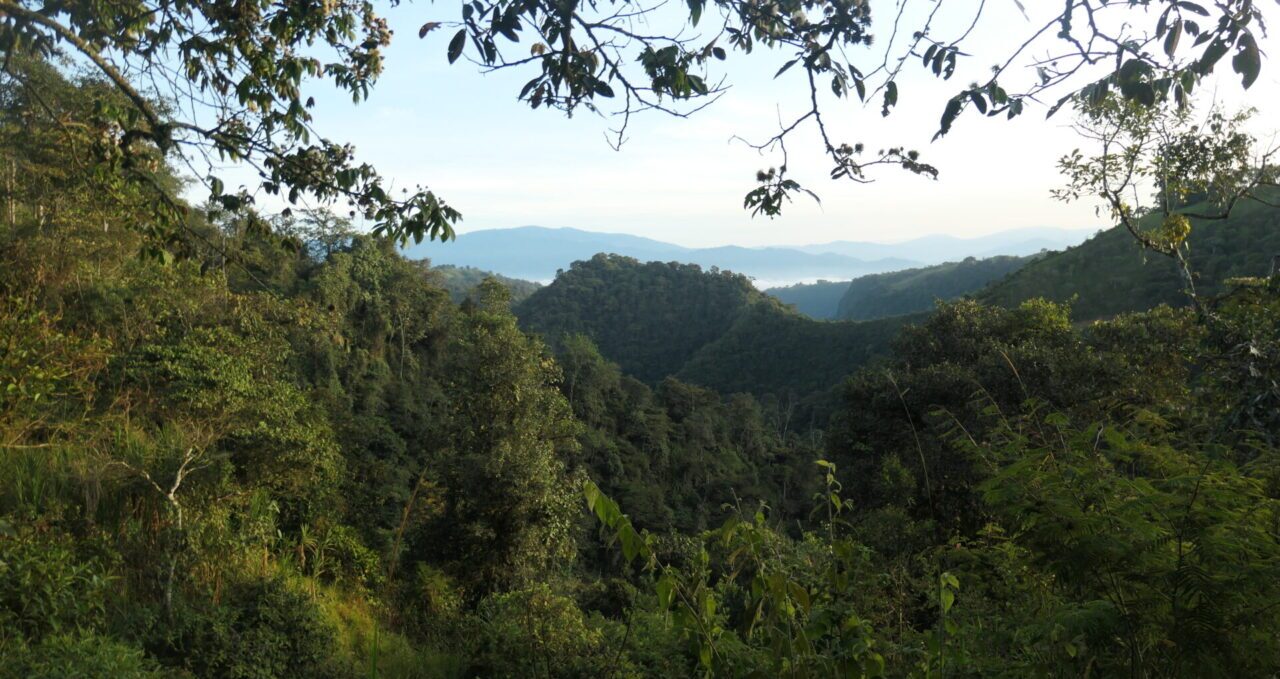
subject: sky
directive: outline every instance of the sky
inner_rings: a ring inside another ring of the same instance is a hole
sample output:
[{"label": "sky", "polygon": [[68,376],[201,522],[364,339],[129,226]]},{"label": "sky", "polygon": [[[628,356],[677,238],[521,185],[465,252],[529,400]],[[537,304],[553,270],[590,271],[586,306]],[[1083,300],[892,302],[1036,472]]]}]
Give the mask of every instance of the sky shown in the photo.
[{"label": "sky", "polygon": [[[531,71],[484,74],[474,63],[447,64],[445,52],[452,30],[444,27],[419,40],[416,29],[427,21],[450,21],[457,8],[446,4],[404,4],[383,9],[396,35],[385,57],[385,72],[369,99],[354,107],[347,96],[319,89],[316,127],[324,136],[354,144],[359,159],[370,162],[399,186],[427,185],[464,214],[457,231],[533,225],[628,233],[694,247],[733,244],[751,246],[816,243],[837,240],[898,241],[933,233],[971,236],[1024,227],[1053,227],[1094,230],[1107,226],[1089,202],[1062,204],[1048,194],[1061,183],[1055,168],[1057,158],[1080,145],[1063,113],[1047,121],[1041,106],[1012,121],[963,116],[949,135],[931,143],[945,99],[968,82],[979,80],[1015,44],[1010,39],[1038,27],[1034,11],[1057,9],[1059,3],[1025,2],[1033,15],[1029,21],[1011,0],[989,0],[983,19],[966,44],[987,49],[964,61],[952,80],[943,84],[916,67],[901,81],[899,109],[882,119],[877,102],[826,99],[824,111],[837,139],[865,142],[869,149],[900,145],[916,149],[942,172],[936,182],[887,167],[876,171],[871,185],[832,180],[814,130],[806,127],[788,143],[791,175],[820,195],[821,203],[800,197],[776,219],[753,218],[741,205],[757,170],[778,164],[779,158],[761,155],[733,137],[762,141],[777,132],[779,121],[805,111],[807,94],[799,67],[774,80],[781,55],[731,53],[723,68],[729,90],[717,103],[686,120],[651,112],[632,120],[627,143],[615,152],[604,135],[618,121],[583,111],[571,119],[556,111],[532,110],[515,98]],[[1280,104],[1280,64],[1265,64],[1259,82],[1244,96],[1226,58],[1209,87],[1228,105],[1244,100],[1261,110],[1258,125],[1265,126]],[[933,36],[956,36],[969,24],[976,2],[950,4],[958,11],[937,17]],[[873,2],[879,33],[887,37],[886,23],[896,11],[895,0]],[[905,12],[906,20],[934,3],[917,0]],[[1262,50],[1276,52],[1277,39],[1267,38]],[[855,57],[869,63],[872,53]]]}]

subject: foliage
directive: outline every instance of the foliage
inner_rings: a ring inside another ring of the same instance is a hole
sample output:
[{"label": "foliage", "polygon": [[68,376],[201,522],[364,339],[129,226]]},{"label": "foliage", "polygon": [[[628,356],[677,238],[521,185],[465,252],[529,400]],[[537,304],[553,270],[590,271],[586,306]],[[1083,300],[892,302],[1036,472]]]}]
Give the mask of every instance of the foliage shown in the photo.
[{"label": "foliage", "polygon": [[600,254],[588,261],[576,262],[549,286],[532,295],[515,310],[524,328],[554,341],[567,333],[588,334],[606,356],[619,363],[626,372],[649,382],[675,374],[697,351],[724,332],[734,322],[739,312],[760,296],[745,277],[727,272],[704,272],[696,265],[642,263],[628,257]]},{"label": "foliage", "polygon": [[[1149,108],[1113,97],[1101,96],[1077,103],[1081,119],[1076,128],[1083,137],[1100,148],[1098,156],[1086,157],[1078,149],[1058,162],[1068,186],[1054,192],[1060,200],[1075,200],[1083,196],[1100,197],[1112,220],[1124,227],[1143,248],[1174,260],[1182,277],[1183,291],[1194,305],[1200,305],[1188,239],[1193,230],[1191,220],[1219,220],[1228,218],[1241,199],[1266,202],[1264,186],[1274,186],[1276,171],[1270,160],[1276,149],[1256,150],[1254,138],[1243,130],[1252,112],[1247,110],[1231,116],[1212,108],[1199,121],[1185,105],[1177,109]],[[1139,196],[1145,189],[1154,192],[1150,204]]]},{"label": "foliage", "polygon": [[421,547],[455,563],[455,576],[479,591],[511,588],[530,581],[573,553],[573,495],[564,460],[573,452],[576,429],[567,402],[552,385],[559,379],[559,368],[541,351],[537,342],[521,334],[507,308],[508,298],[502,285],[491,278],[480,286],[480,301],[464,312],[452,354],[456,357],[446,365],[450,398],[446,423],[445,454],[437,477],[443,488],[441,516],[426,527]]},{"label": "foliage", "polygon": [[[528,78],[516,96],[533,108],[612,113],[620,121],[612,131],[615,146],[624,142],[631,116],[654,110],[683,118],[710,104],[728,88],[721,63],[767,49],[783,63],[773,78],[795,77],[805,95],[779,120],[777,134],[749,146],[778,155],[780,163],[756,173],[757,187],[745,195],[744,208],[775,217],[795,193],[813,193],[788,176],[786,140],[809,124],[830,166],[830,178],[866,182],[870,170],[881,164],[936,178],[938,172],[914,151],[891,145],[871,153],[863,142],[842,140],[828,121],[837,118],[840,99],[878,102],[885,117],[896,111],[913,67],[947,81],[970,65],[974,28],[999,21],[998,11],[984,4],[961,14],[939,17],[939,8],[914,14],[900,6],[882,14],[868,2],[785,3],[764,8],[745,0],[688,0],[686,14],[660,13],[661,6],[614,2],[565,7],[542,1],[477,0],[464,6],[460,22],[427,21],[419,30],[420,39],[439,29],[451,34],[443,51],[451,64],[466,55],[487,70],[517,69]],[[1126,100],[1150,108],[1172,100],[1181,104],[1201,78],[1228,54],[1246,89],[1258,78],[1263,58],[1253,29],[1265,23],[1261,8],[1248,0],[1235,0],[1212,7],[1184,0],[1164,0],[1154,3],[1118,3],[1072,0],[1032,18],[1021,1],[1015,4],[1029,22],[1024,32],[1016,29],[989,72],[985,61],[944,101],[936,102],[937,138],[948,133],[963,113],[1012,119],[1037,102],[1061,98],[1050,114],[1075,96],[1100,97],[1114,90]],[[1032,61],[1023,55],[1031,52],[1055,54],[1056,59]],[[946,21],[968,29],[945,30]],[[1145,48],[1159,40],[1163,49]]]},{"label": "foliage", "polygon": [[680,378],[728,392],[743,391],[761,395],[771,394],[786,401],[798,401],[812,395],[820,395],[849,374],[885,355],[892,339],[899,329],[921,319],[911,315],[862,322],[850,321],[822,322],[809,320],[772,304],[756,304],[743,313],[725,333],[697,353],[677,374]]},{"label": "foliage", "polygon": [[13,535],[11,526],[9,533],[0,537],[0,630],[0,645],[25,638],[39,641],[51,636],[92,632],[102,627],[105,613],[107,580],[100,566],[92,561],[84,562],[72,551],[74,544],[65,536],[41,536],[25,530]]},{"label": "foliage", "polygon": [[744,277],[723,271],[702,272],[698,266],[640,262],[620,256],[598,255],[588,262],[579,262],[515,309],[524,327],[554,342],[568,335],[583,334],[590,338],[608,360],[618,363],[624,372],[652,384],[670,376],[725,393],[746,392],[761,397],[773,397],[796,409],[798,401],[807,400],[806,415],[823,399],[821,393],[852,371],[884,353],[893,334],[910,317],[867,323],[821,323],[801,316],[755,290]]},{"label": "foliage", "polygon": [[492,277],[496,279],[509,289],[512,304],[517,304],[528,297],[541,287],[539,283],[512,278],[466,266],[442,265],[433,267],[433,271],[442,277],[442,286],[449,291],[451,297],[455,303],[460,303],[471,297],[485,278]]},{"label": "foliage", "polygon": [[518,677],[536,675],[551,677],[581,677],[598,675],[614,670],[605,636],[599,628],[599,621],[588,620],[572,600],[555,594],[543,584],[530,589],[515,591],[488,599],[479,606],[475,616],[477,649],[469,672],[478,676],[499,677]]},{"label": "foliage", "polygon": [[267,579],[232,587],[219,605],[205,610],[184,610],[178,625],[168,633],[166,654],[171,654],[174,663],[200,677],[250,678],[306,675],[318,677],[334,676],[329,663],[335,632],[325,624],[313,600],[280,579]]},{"label": "foliage", "polygon": [[[40,84],[10,66],[9,55],[38,59],[66,58],[84,64],[102,84],[90,100],[95,122],[114,131],[87,146],[81,161],[123,183],[128,191],[140,186],[161,206],[145,229],[170,239],[185,229],[186,211],[175,192],[149,176],[159,157],[168,160],[235,160],[247,164],[260,176],[261,188],[295,203],[304,195],[325,202],[341,200],[396,239],[449,238],[458,213],[424,188],[398,199],[372,167],[354,160],[352,147],[320,137],[312,127],[312,99],[303,97],[302,88],[318,80],[350,94],[355,101],[365,100],[382,69],[382,50],[390,43],[391,31],[369,2],[346,1],[320,7],[278,6],[266,1],[240,5],[233,11],[202,5],[137,2],[108,6],[70,1],[50,10],[39,3],[16,0],[0,7],[9,20],[0,36],[6,54],[4,77],[14,87],[34,90]],[[214,173],[204,178],[212,200],[232,212],[252,201],[252,192],[225,194],[223,181]],[[74,143],[74,133],[61,143]]]},{"label": "foliage", "polygon": [[0,656],[0,675],[38,679],[60,679],[66,677],[83,677],[87,679],[144,679],[166,676],[142,655],[141,650],[102,636],[92,635],[75,636],[54,635],[33,646],[22,645],[6,648],[4,654]]},{"label": "foliage", "polygon": [[1092,609],[1093,621],[1078,652],[1101,672],[1160,676],[1264,673],[1277,662],[1275,647],[1262,639],[1280,622],[1266,602],[1277,600],[1275,571],[1280,554],[1272,537],[1276,506],[1258,481],[1243,475],[1212,446],[1194,448],[1182,441],[1154,412],[1135,410],[1131,421],[1081,427],[1060,413],[1034,411],[1001,424],[972,453],[995,464],[999,471],[983,484],[986,503],[1019,544],[1026,545],[1072,600]]},{"label": "foliage", "polygon": [[997,256],[978,260],[971,257],[959,262],[954,262],[928,267],[860,277],[852,281],[839,301],[835,318],[851,320],[869,320],[882,317],[930,311],[938,300],[948,301],[977,292],[1034,261],[1036,257]]},{"label": "foliage", "polygon": [[[0,674],[22,676],[600,676],[1261,676],[1280,664],[1276,516],[1280,488],[1279,293],[1275,276],[1227,279],[1193,311],[1165,306],[1082,325],[1067,306],[1037,298],[1006,308],[968,300],[941,304],[933,315],[863,323],[810,321],[766,298],[735,274],[603,256],[580,265],[521,304],[524,323],[541,326],[556,350],[520,330],[505,286],[490,278],[457,305],[428,264],[402,258],[393,239],[360,233],[334,215],[229,215],[188,208],[175,241],[128,172],[103,170],[79,144],[120,123],[111,111],[93,113],[104,84],[17,57],[5,67],[47,87],[0,81],[0,159],[10,160],[0,224]],[[163,11],[151,23],[103,24],[109,11],[36,13],[14,4],[0,36],[70,23],[129,60],[164,60],[132,51],[169,37],[128,31],[181,25]],[[1220,231],[1193,225],[1190,241],[1221,238],[1222,253],[1255,252],[1270,241],[1239,244],[1273,217],[1260,202],[1242,202]],[[284,17],[320,31],[324,13],[248,6]],[[179,185],[157,151],[147,173],[158,182]],[[144,114],[118,132],[156,132]],[[261,37],[271,23],[217,38]],[[333,7],[332,20],[367,7]],[[137,257],[177,249],[185,258]],[[939,46],[942,67],[958,56]],[[576,506],[582,491],[594,522]]]},{"label": "foliage", "polygon": [[[1076,319],[1093,320],[1128,312],[1145,310],[1161,304],[1180,306],[1187,303],[1177,264],[1159,255],[1149,254],[1120,226],[1102,232],[1077,247],[1041,258],[977,294],[977,299],[989,304],[1012,306],[1036,296],[1071,305]],[[1184,246],[1199,295],[1208,299],[1231,290],[1229,283],[1232,278],[1265,276],[1270,272],[1272,254],[1280,251],[1280,243],[1274,226],[1274,207],[1244,198],[1235,206],[1229,217],[1221,220],[1191,219],[1191,231]],[[1140,221],[1142,230],[1158,229],[1161,218],[1155,215]],[[1261,194],[1270,201],[1273,193]]]},{"label": "foliage", "polygon": [[668,378],[654,388],[623,374],[618,366],[605,360],[588,337],[577,335],[563,338],[559,358],[565,377],[562,389],[584,429],[581,439],[583,464],[602,489],[628,506],[638,526],[655,530],[676,530],[685,534],[709,528],[732,504],[765,502],[790,516],[803,516],[810,483],[809,462],[814,453],[811,446],[794,433],[788,434],[787,413],[763,406],[747,394],[724,398],[711,391]]},{"label": "foliage", "polygon": [[835,318],[840,299],[848,288],[848,281],[834,281],[820,280],[813,283],[799,283],[788,286],[765,289],[764,292],[808,317],[820,320]]}]

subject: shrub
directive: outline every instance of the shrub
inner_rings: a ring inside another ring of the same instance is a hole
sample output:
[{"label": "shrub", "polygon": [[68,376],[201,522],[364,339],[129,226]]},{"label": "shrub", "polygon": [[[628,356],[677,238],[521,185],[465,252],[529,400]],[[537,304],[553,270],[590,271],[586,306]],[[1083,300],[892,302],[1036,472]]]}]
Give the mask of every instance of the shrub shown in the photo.
[{"label": "shrub", "polygon": [[140,679],[163,676],[139,649],[99,635],[68,635],[58,634],[49,636],[33,647],[19,641],[2,647],[0,655],[0,676],[33,679],[60,679],[71,677],[82,679]]},{"label": "shrub", "polygon": [[222,605],[202,610],[179,611],[174,617],[178,626],[167,641],[165,652],[177,664],[199,677],[237,679],[265,679],[277,677],[307,677],[318,678],[333,676],[334,631],[323,619],[314,602],[306,595],[289,587],[281,578],[270,578],[233,587]]},{"label": "shrub", "polygon": [[103,622],[106,579],[96,562],[84,563],[78,560],[68,541],[52,535],[39,535],[24,529],[12,535],[0,535],[0,638],[15,636],[36,642],[51,634],[98,629]]}]

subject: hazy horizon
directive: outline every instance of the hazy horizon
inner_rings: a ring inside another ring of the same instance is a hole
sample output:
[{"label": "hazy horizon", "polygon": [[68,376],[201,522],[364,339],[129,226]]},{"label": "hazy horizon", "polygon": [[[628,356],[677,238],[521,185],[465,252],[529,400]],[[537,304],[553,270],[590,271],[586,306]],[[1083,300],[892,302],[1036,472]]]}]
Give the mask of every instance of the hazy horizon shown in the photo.
[{"label": "hazy horizon", "polygon": [[[448,36],[436,31],[419,40],[417,31],[424,21],[451,21],[459,7],[399,5],[385,11],[396,37],[384,56],[384,73],[368,100],[353,106],[349,95],[316,85],[315,129],[323,135],[355,146],[357,159],[374,165],[398,188],[424,184],[463,214],[457,233],[527,224],[553,224],[582,230],[639,235],[691,247],[795,245],[845,240],[894,243],[932,233],[968,237],[1032,226],[1087,230],[1111,226],[1089,199],[1067,204],[1052,200],[1050,190],[1060,186],[1057,159],[1081,145],[1068,110],[1046,121],[1047,104],[1034,105],[1013,121],[965,115],[947,136],[931,142],[943,103],[959,83],[983,78],[988,66],[1009,48],[1009,38],[1030,25],[1012,2],[992,7],[968,43],[982,51],[965,60],[949,82],[910,68],[901,78],[900,107],[882,118],[878,98],[827,101],[830,130],[837,139],[865,143],[869,149],[903,146],[920,150],[922,160],[940,168],[937,182],[893,168],[874,168],[871,185],[828,179],[829,165],[814,130],[802,127],[789,145],[789,174],[819,195],[821,203],[799,196],[777,219],[753,218],[743,208],[743,196],[754,187],[756,171],[780,164],[780,157],[760,154],[739,139],[765,140],[807,100],[807,88],[790,74],[774,79],[782,56],[767,50],[731,55],[725,66],[729,89],[721,100],[685,120],[651,112],[631,118],[627,143],[615,152],[603,137],[617,121],[585,111],[571,119],[555,111],[532,110],[515,98],[529,73],[504,70],[483,75],[464,59],[450,66],[444,54]],[[1246,100],[1259,109],[1252,130],[1265,142],[1275,139],[1271,121],[1280,98],[1280,69],[1268,68],[1246,94],[1228,66],[1200,86],[1207,100],[1231,108]],[[958,6],[954,13],[941,12],[935,26],[940,35],[965,26],[972,16]],[[259,197],[267,210],[285,207],[277,198]],[[1280,45],[1274,36],[1259,40],[1264,52]],[[1053,13],[1060,7],[1036,4],[1029,13]],[[233,172],[252,191],[256,176]]]},{"label": "hazy horizon", "polygon": [[758,245],[744,245],[740,243],[728,242],[705,244],[689,244],[678,238],[661,238],[644,233],[599,227],[523,223],[506,226],[494,226],[459,231],[459,236],[480,232],[526,229],[571,230],[602,235],[618,235],[644,238],[689,249],[703,249],[734,246],[754,249],[811,247],[842,242],[856,242],[880,245],[898,245],[933,237],[951,237],[963,240],[974,240],[1000,235],[1023,232],[1065,232],[1085,238],[1108,226],[1072,227],[1062,227],[1033,225],[959,234],[942,231],[928,232],[897,238],[840,238],[832,240],[781,242]]}]

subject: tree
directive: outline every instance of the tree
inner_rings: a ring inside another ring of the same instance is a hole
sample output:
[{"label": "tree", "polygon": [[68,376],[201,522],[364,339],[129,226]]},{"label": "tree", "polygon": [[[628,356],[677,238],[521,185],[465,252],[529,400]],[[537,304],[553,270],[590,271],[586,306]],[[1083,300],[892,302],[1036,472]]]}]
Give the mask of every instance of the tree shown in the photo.
[{"label": "tree", "polygon": [[1242,128],[1253,112],[1248,110],[1231,115],[1214,108],[1197,117],[1187,104],[1186,95],[1180,95],[1178,108],[1150,107],[1098,89],[1075,103],[1080,118],[1075,130],[1099,151],[1088,157],[1078,149],[1061,159],[1058,165],[1068,183],[1053,194],[1065,202],[1087,197],[1102,199],[1109,216],[1146,249],[1174,260],[1182,277],[1183,291],[1197,308],[1203,310],[1196,288],[1196,275],[1189,260],[1192,219],[1202,222],[1228,219],[1238,204],[1247,200],[1274,206],[1263,187],[1276,186],[1277,172],[1272,160],[1277,148],[1258,150],[1256,140]]},{"label": "tree", "polygon": [[565,564],[572,555],[576,491],[566,459],[575,448],[576,425],[567,402],[554,386],[560,379],[559,367],[544,353],[539,342],[522,335],[509,311],[506,289],[491,278],[481,285],[479,299],[463,314],[448,351],[445,390],[448,398],[444,440],[433,475],[443,488],[440,516],[426,527],[418,542],[426,557],[444,559],[474,594],[521,586]]},{"label": "tree", "polygon": [[[90,149],[92,163],[152,192],[169,231],[181,231],[186,209],[173,190],[154,181],[148,171],[156,154],[172,160],[236,161],[255,169],[265,192],[285,196],[293,204],[306,195],[323,202],[342,201],[375,225],[375,230],[401,239],[448,238],[459,213],[423,187],[397,198],[371,166],[357,162],[350,146],[319,137],[311,128],[313,100],[303,98],[301,86],[310,79],[323,79],[358,101],[367,97],[382,68],[381,50],[388,44],[392,33],[371,3],[357,0],[279,4],[261,0],[233,4],[136,0],[106,5],[78,0],[52,3],[10,0],[0,3],[0,49],[4,54],[4,77],[39,99],[39,83],[12,65],[26,57],[54,60],[65,58],[96,73],[119,97],[97,97],[95,114],[109,132]],[[236,211],[251,202],[250,192],[226,193],[223,181],[213,173],[201,178],[220,207]]]},{"label": "tree", "polygon": [[[392,30],[368,1],[282,3],[254,0],[233,5],[141,0],[106,5],[79,0],[2,0],[0,38],[5,75],[34,93],[38,85],[10,66],[14,55],[69,60],[97,73],[121,98],[99,100],[95,113],[111,130],[92,150],[94,162],[154,192],[170,233],[184,229],[184,208],[172,189],[155,183],[146,170],[155,154],[174,160],[232,160],[256,169],[262,189],[295,203],[306,195],[323,202],[344,201],[380,232],[398,239],[449,238],[459,213],[426,188],[396,198],[372,166],[357,162],[350,147],[316,135],[302,85],[318,78],[363,100],[377,80]],[[469,51],[485,69],[524,68],[536,71],[517,96],[534,108],[545,107],[568,113],[618,100],[616,143],[622,143],[631,114],[653,110],[684,117],[715,100],[725,87],[713,64],[728,59],[729,51],[777,50],[789,59],[780,71],[804,79],[810,96],[798,115],[756,148],[780,152],[782,164],[758,173],[759,187],[747,194],[745,205],[759,214],[776,215],[794,192],[807,191],[787,175],[785,139],[806,123],[816,126],[834,177],[866,182],[869,167],[886,164],[929,176],[938,171],[901,145],[869,154],[862,143],[833,139],[824,120],[825,97],[881,98],[885,116],[899,103],[901,75],[917,61],[936,76],[949,80],[968,54],[963,50],[973,29],[988,13],[980,2],[968,30],[946,37],[933,28],[940,2],[922,20],[902,22],[901,5],[886,40],[872,42],[874,20],[868,0],[791,0],[762,4],[749,0],[687,0],[688,14],[668,30],[650,28],[648,20],[663,3],[621,1],[567,5],[546,0],[474,0],[465,3],[446,50],[451,63]],[[1178,101],[1227,54],[1246,88],[1258,78],[1262,59],[1253,30],[1264,21],[1261,8],[1250,0],[1227,0],[1210,9],[1186,0],[1149,3],[1071,0],[1030,26],[1027,38],[985,78],[960,89],[943,104],[938,134],[946,134],[963,111],[1015,117],[1038,97],[1065,92],[1053,112],[1075,93],[1117,90],[1127,99],[1151,108],[1170,97]],[[220,207],[236,211],[252,201],[250,190],[230,195],[215,171],[202,179]],[[1037,78],[1025,84],[1012,74],[1034,48],[1065,50],[1058,58],[1036,63]],[[502,41],[520,42],[522,32],[536,37],[516,55]],[[444,24],[429,20],[418,31],[422,38]]]},{"label": "tree", "polygon": [[[898,105],[904,72],[916,65],[948,81],[971,55],[966,49],[979,22],[996,20],[985,2],[970,10],[959,32],[948,36],[935,24],[944,2],[914,18],[903,3],[881,20],[868,0],[783,0],[762,3],[752,0],[687,0],[688,15],[668,23],[660,2],[559,3],[548,0],[474,0],[466,4],[446,49],[450,63],[467,53],[485,70],[522,69],[533,74],[517,95],[535,109],[608,111],[619,120],[612,141],[623,143],[631,116],[648,110],[685,117],[714,102],[728,87],[717,62],[728,60],[730,51],[747,54],[759,49],[776,50],[787,60],[774,78],[788,74],[803,81],[809,95],[793,117],[782,119],[777,135],[751,146],[780,154],[781,165],[757,173],[760,186],[746,195],[745,206],[758,214],[777,215],[792,193],[806,190],[787,176],[786,140],[805,124],[815,126],[834,178],[868,182],[867,169],[877,165],[897,166],[914,173],[936,176],[937,169],[921,161],[917,153],[895,145],[871,154],[863,143],[833,138],[826,121],[830,102],[855,95],[861,100],[880,99],[885,117]],[[1212,7],[1180,0],[1117,3],[1104,0],[1068,0],[1031,17],[1024,3],[1014,0],[1028,20],[1027,33],[1016,36],[1006,58],[944,102],[936,137],[948,133],[961,114],[974,109],[981,115],[1015,117],[1041,98],[1060,96],[1050,115],[1079,92],[1119,91],[1124,98],[1150,108],[1169,99],[1179,101],[1228,54],[1246,89],[1258,78],[1262,59],[1253,30],[1263,23],[1262,9],[1250,0],[1231,0]],[[421,26],[420,37],[444,25],[434,20]],[[1028,81],[1017,74],[1026,66],[1036,76]],[[1031,52],[1048,52],[1049,58],[1029,59]],[[515,46],[526,35],[530,44]]]}]

